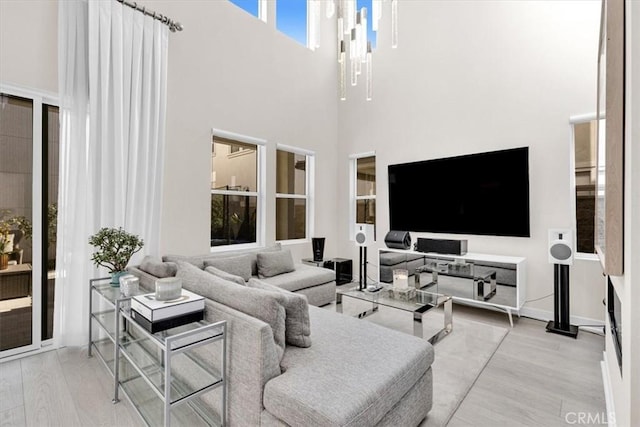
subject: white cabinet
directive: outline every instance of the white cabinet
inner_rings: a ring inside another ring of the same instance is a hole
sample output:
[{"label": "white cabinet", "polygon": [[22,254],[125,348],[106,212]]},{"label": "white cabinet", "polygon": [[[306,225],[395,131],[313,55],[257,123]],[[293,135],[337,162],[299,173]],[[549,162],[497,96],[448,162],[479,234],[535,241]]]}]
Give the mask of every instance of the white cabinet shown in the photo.
[{"label": "white cabinet", "polygon": [[[432,253],[426,253],[408,250],[380,248],[378,257],[379,273],[379,281],[383,283],[392,283],[393,269],[406,269],[411,277],[410,282],[416,283],[416,269],[422,275],[431,273],[423,267],[432,265],[439,266],[438,277],[438,292],[444,294],[452,296],[454,302],[486,308],[495,309],[506,312],[512,325],[512,313],[519,314],[525,302],[526,292],[526,258],[522,257],[472,253],[468,253],[464,255],[455,255]],[[495,292],[479,292],[478,282],[486,281],[486,277],[495,275]],[[474,278],[466,278],[467,274],[457,274],[464,267],[466,272],[471,271]]]}]

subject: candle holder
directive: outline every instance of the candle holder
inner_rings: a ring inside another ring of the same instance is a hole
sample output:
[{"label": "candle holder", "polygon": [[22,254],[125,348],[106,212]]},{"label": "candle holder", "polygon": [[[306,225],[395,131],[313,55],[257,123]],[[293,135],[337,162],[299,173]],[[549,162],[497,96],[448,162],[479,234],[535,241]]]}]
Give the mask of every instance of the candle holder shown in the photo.
[{"label": "candle holder", "polygon": [[408,288],[408,271],[405,269],[393,269],[393,285],[394,289],[400,290]]},{"label": "candle holder", "polygon": [[128,297],[136,295],[139,291],[139,278],[132,274],[125,274],[127,275],[120,276],[119,280],[120,288],[121,293],[125,296]]},{"label": "candle holder", "polygon": [[176,299],[180,297],[182,293],[182,279],[173,277],[168,277],[156,280],[155,285],[155,296],[156,300],[161,301],[166,301]]}]

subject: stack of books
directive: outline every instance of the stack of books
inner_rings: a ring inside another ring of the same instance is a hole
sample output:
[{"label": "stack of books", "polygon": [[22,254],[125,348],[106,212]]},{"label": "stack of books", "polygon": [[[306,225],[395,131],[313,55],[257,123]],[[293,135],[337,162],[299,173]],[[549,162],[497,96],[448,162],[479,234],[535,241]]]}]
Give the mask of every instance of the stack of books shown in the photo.
[{"label": "stack of books", "polygon": [[203,320],[204,316],[205,303],[205,299],[201,296],[184,289],[182,289],[181,296],[175,299],[166,301],[156,300],[155,293],[151,293],[135,296],[131,299],[131,317],[139,324],[149,332],[154,333],[168,329]]}]

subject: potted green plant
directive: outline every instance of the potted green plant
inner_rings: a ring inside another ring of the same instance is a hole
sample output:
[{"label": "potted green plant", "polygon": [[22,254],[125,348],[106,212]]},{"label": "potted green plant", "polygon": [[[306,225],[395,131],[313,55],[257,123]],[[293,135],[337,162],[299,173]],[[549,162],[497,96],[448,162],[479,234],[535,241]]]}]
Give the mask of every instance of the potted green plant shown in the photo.
[{"label": "potted green plant", "polygon": [[10,243],[10,239],[9,235],[11,230],[10,223],[6,220],[4,218],[0,218],[0,270],[8,268],[8,263]]},{"label": "potted green plant", "polygon": [[13,216],[11,209],[0,210],[0,269],[6,269],[8,265],[9,254],[13,251],[19,250],[19,243],[22,238],[26,239],[30,239],[32,235],[32,223],[24,216]]},{"label": "potted green plant", "polygon": [[104,227],[89,238],[89,243],[96,248],[91,258],[96,267],[101,266],[107,268],[112,277],[111,284],[119,287],[119,277],[126,272],[126,268],[132,256],[142,248],[144,244],[143,240],[138,236],[125,231],[122,227],[116,228],[110,228]]},{"label": "potted green plant", "polygon": [[57,207],[57,203],[52,203],[48,205],[47,220],[48,225],[47,232],[47,237],[48,251],[51,247],[55,248],[53,252],[49,251],[47,263],[47,269],[50,271],[54,271],[56,268],[56,259],[55,250],[57,238],[57,215],[58,211]]}]

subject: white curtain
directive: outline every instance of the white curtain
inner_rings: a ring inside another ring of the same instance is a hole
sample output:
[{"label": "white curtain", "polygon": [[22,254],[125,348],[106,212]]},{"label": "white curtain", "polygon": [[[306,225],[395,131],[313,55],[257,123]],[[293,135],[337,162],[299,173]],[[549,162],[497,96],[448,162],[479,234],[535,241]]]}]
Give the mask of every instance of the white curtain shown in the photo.
[{"label": "white curtain", "polygon": [[143,250],[134,256],[131,262],[136,263],[146,254],[159,255],[160,218],[164,155],[168,26],[114,0],[68,0],[59,2],[59,87],[61,103],[61,167],[57,251],[57,272],[58,288],[63,293],[58,307],[60,344],[65,345],[85,345],[88,329],[88,279],[105,276],[106,270],[96,270],[90,260],[93,249],[88,243],[89,236],[102,227],[123,227],[126,231],[139,235],[144,241]]}]

